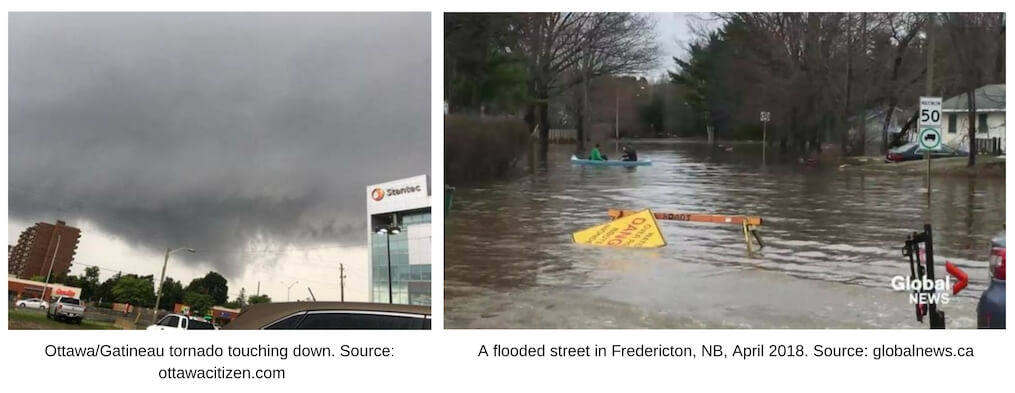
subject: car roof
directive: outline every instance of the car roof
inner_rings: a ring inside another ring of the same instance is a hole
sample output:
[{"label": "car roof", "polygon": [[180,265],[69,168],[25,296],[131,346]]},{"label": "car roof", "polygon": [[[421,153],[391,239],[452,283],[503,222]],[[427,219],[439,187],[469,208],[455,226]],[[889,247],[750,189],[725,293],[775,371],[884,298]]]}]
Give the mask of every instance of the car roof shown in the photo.
[{"label": "car roof", "polygon": [[424,315],[428,316],[432,313],[429,306],[377,303],[339,302],[285,302],[281,303],[270,303],[253,305],[243,311],[232,321],[224,326],[223,329],[259,329],[286,316],[303,311],[348,311],[402,313]]}]

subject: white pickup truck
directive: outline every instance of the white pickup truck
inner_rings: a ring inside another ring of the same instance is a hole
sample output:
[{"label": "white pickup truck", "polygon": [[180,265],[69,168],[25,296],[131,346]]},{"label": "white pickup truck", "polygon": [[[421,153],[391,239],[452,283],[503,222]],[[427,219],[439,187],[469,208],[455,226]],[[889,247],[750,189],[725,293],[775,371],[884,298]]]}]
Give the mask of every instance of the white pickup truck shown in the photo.
[{"label": "white pickup truck", "polygon": [[85,309],[80,299],[69,297],[61,296],[52,300],[46,314],[47,318],[57,319],[58,320],[67,320],[76,323],[81,323]]}]

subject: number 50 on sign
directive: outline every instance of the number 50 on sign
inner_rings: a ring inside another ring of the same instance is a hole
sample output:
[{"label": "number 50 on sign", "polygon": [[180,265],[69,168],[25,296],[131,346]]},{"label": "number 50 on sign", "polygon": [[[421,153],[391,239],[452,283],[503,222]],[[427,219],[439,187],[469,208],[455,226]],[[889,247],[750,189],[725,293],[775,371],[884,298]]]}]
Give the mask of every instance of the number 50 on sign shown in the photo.
[{"label": "number 50 on sign", "polygon": [[941,113],[942,101],[941,97],[920,97],[920,105],[919,126],[920,128],[933,127],[940,127],[941,123]]}]

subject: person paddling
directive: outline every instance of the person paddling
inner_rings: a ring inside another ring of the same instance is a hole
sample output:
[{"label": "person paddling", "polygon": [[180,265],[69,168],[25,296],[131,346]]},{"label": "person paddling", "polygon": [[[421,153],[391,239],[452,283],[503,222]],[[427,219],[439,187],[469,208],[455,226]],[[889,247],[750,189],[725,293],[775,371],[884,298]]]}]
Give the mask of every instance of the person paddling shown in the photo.
[{"label": "person paddling", "polygon": [[604,161],[605,157],[601,155],[599,148],[601,146],[597,143],[594,148],[591,151],[588,158],[589,160],[600,161]]},{"label": "person paddling", "polygon": [[623,154],[621,158],[622,161],[638,161],[636,150],[628,146],[623,146],[622,148]]}]

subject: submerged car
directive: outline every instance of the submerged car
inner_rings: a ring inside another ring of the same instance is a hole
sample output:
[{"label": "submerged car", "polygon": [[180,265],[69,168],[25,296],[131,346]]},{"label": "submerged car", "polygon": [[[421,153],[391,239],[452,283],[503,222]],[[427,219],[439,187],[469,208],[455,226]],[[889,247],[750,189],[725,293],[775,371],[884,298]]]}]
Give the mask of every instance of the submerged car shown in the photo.
[{"label": "submerged car", "polygon": [[[922,160],[924,157],[925,150],[920,147],[918,142],[911,142],[889,150],[885,158],[885,162],[897,162],[917,160]],[[942,143],[940,151],[931,151],[931,159],[940,158],[968,156],[968,152],[956,149]]]},{"label": "submerged car", "polygon": [[286,302],[254,305],[243,311],[232,321],[222,328],[231,330],[244,329],[252,330],[261,329],[354,329],[363,330],[386,329],[431,329],[431,311],[429,306],[370,303],[336,302]]},{"label": "submerged car", "polygon": [[1006,304],[1005,273],[1006,244],[1004,231],[992,240],[989,259],[989,268],[990,284],[987,290],[981,295],[977,308],[977,328],[1005,328],[1005,308]]},{"label": "submerged car", "polygon": [[192,317],[180,314],[169,314],[160,319],[156,324],[147,327],[146,330],[213,330],[217,329],[214,325],[202,319],[196,317]]},{"label": "submerged car", "polygon": [[14,305],[18,308],[31,308],[44,310],[47,309],[49,304],[45,300],[38,298],[30,298],[17,301]]}]

